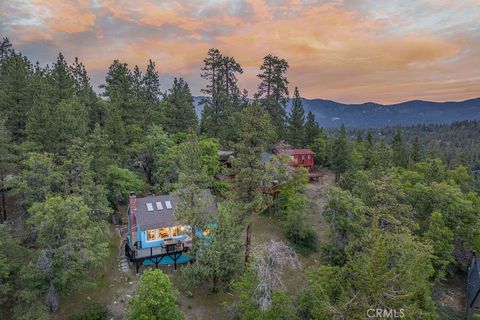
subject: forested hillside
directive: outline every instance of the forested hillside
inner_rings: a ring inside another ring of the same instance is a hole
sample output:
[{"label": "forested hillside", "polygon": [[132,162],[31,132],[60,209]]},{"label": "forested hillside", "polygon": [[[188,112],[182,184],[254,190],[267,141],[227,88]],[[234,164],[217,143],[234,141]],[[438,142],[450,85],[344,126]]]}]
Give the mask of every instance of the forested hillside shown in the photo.
[{"label": "forested hillside", "polygon": [[[456,102],[443,102],[443,103],[427,101],[409,101],[395,104],[385,105],[370,102],[359,104],[345,104],[330,100],[316,99],[303,99],[302,102],[307,112],[312,112],[320,125],[326,128],[338,128],[343,124],[350,128],[380,128],[388,126],[403,126],[427,124],[449,124],[453,122],[468,120],[476,120],[480,119],[480,98]],[[200,116],[202,111],[201,97],[194,97],[197,114]],[[287,110],[291,109],[292,101],[287,102]]]},{"label": "forested hillside", "polygon": [[480,98],[456,102],[441,102],[421,101],[417,100],[388,105],[384,105],[370,102],[361,104],[344,104],[333,101],[318,99],[304,100],[305,109],[312,112],[318,120],[319,124],[328,128],[338,128],[343,124],[350,128],[379,128],[389,126],[406,126],[420,124],[448,124],[457,121],[480,119]]},{"label": "forested hillside", "polygon": [[[476,186],[477,190],[480,190],[480,123],[477,121],[464,121],[450,124],[425,124],[406,127],[394,127],[363,129],[355,129],[349,130],[348,135],[351,140],[363,138],[367,138],[370,134],[375,142],[381,142],[382,140],[391,141],[398,133],[412,153],[415,148],[422,159],[427,158],[440,158],[450,169],[460,165],[467,167],[472,173]],[[335,135],[335,129],[330,132]]]},{"label": "forested hillside", "polygon": [[[60,53],[50,66],[41,66],[18,53],[5,37],[0,44],[0,189],[2,198],[0,220],[0,312],[7,319],[166,319],[183,319],[195,313],[192,306],[221,310],[226,319],[364,319],[368,309],[401,310],[407,319],[449,319],[463,316],[464,305],[452,311],[433,296],[433,290],[455,279],[463,279],[473,252],[480,250],[480,197],[473,173],[478,166],[478,121],[445,126],[423,126],[375,131],[325,130],[318,123],[313,112],[307,112],[299,84],[289,85],[287,60],[267,53],[258,69],[258,90],[250,94],[237,85],[243,69],[235,59],[214,48],[207,51],[200,74],[204,82],[201,120],[197,116],[189,85],[181,78],[175,78],[170,88],[163,87],[154,60],[146,61],[145,68],[114,60],[110,66],[99,96],[92,88],[87,70],[79,57],[70,62]],[[199,236],[192,234],[191,264],[182,265],[177,272],[149,267],[123,284],[135,292],[132,297],[123,296],[127,308],[118,312],[113,306],[84,296],[81,310],[68,311],[69,297],[79,297],[89,288],[120,286],[118,282],[108,282],[108,263],[125,253],[122,246],[111,254],[112,223],[126,228],[125,207],[132,191],[139,195],[172,193],[180,200],[174,215],[181,224],[195,227],[209,225],[209,233]],[[315,153],[316,177],[332,177],[332,187],[307,193],[309,176],[305,168],[292,169],[290,156],[272,154],[273,147],[283,140],[294,148],[310,148]],[[206,215],[200,196],[206,188],[213,191],[218,207],[215,216]],[[219,150],[236,151],[229,168],[218,161]],[[324,199],[325,207],[316,207],[310,202],[317,197]],[[260,227],[267,239],[258,240]],[[329,231],[320,235],[318,225]],[[212,311],[202,319],[214,318]],[[270,153],[269,161],[265,161],[265,152]]]}]

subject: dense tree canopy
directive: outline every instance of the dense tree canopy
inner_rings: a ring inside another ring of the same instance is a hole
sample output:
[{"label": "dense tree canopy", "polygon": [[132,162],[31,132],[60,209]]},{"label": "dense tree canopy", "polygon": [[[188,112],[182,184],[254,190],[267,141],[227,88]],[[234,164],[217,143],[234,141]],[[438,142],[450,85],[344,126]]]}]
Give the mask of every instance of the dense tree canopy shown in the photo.
[{"label": "dense tree canopy", "polygon": [[[431,289],[465,271],[474,251],[480,251],[480,183],[479,122],[471,121],[447,125],[420,125],[404,128],[326,130],[318,125],[312,112],[306,114],[298,87],[289,102],[288,61],[271,54],[265,56],[258,75],[258,91],[250,99],[237,80],[244,70],[235,59],[213,48],[207,52],[200,75],[206,83],[201,97],[193,97],[188,84],[181,78],[174,78],[172,86],[163,93],[155,61],[149,59],[144,69],[114,59],[107,72],[101,95],[94,91],[85,65],[76,57],[70,65],[61,52],[52,64],[44,67],[15,51],[6,37],[0,43],[0,307],[19,319],[51,319],[69,293],[80,290],[107,261],[107,242],[109,217],[114,223],[132,191],[140,195],[171,193],[177,197],[176,220],[193,228],[192,264],[183,268],[180,277],[189,289],[207,284],[211,292],[231,290],[237,319],[363,319],[367,308],[403,309],[406,318],[436,319],[437,312]],[[143,273],[135,296],[130,301],[129,319],[183,319],[170,278],[158,270]],[[315,154],[315,170],[309,175],[305,169],[293,169],[291,156],[272,154],[281,139],[295,148],[310,148]],[[264,228],[278,228],[286,243],[274,241],[252,246],[252,235],[258,215],[266,215],[272,223]],[[336,180],[328,190],[306,187],[309,180],[330,170],[334,172]],[[294,267],[300,287],[289,293],[283,285],[283,268]],[[210,190],[218,206],[218,214],[205,213],[205,188]],[[219,150],[234,151],[226,163],[219,163]],[[299,266],[297,252],[308,259],[311,271]],[[326,207],[310,204],[310,200],[320,196]],[[313,219],[327,229],[321,238]],[[203,108],[201,119],[197,119],[196,108]]]}]

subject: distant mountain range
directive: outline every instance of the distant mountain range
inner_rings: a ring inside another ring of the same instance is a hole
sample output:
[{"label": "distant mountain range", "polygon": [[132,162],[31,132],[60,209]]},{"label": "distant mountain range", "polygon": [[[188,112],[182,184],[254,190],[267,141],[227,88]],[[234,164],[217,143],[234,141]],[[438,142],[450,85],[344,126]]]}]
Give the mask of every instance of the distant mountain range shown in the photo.
[{"label": "distant mountain range", "polygon": [[[306,113],[313,112],[318,123],[322,126],[328,128],[333,128],[340,127],[342,123],[347,127],[352,128],[378,128],[382,127],[402,125],[402,126],[426,123],[431,124],[449,123],[457,121],[480,119],[480,98],[467,100],[458,102],[433,102],[429,101],[415,100],[389,105],[384,105],[370,102],[359,104],[344,104],[329,100],[317,99],[304,99],[303,103]],[[203,108],[199,104],[201,97],[195,97],[195,105],[197,113],[200,115]],[[290,110],[291,101],[286,108]]]}]

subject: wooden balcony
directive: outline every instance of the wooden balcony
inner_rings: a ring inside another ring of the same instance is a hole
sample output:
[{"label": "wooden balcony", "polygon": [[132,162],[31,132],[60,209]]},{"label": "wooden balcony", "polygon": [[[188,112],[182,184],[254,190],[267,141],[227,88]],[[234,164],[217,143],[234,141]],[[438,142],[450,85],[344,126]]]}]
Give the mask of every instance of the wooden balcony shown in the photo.
[{"label": "wooden balcony", "polygon": [[[125,244],[125,254],[130,260],[132,262],[136,263],[138,274],[139,265],[143,263],[146,260],[150,260],[157,267],[164,257],[170,257],[174,262],[175,269],[176,269],[177,263],[178,258],[184,253],[189,251],[192,247],[192,239],[187,239],[183,241],[180,241],[172,239],[169,239],[164,241],[163,245],[154,247],[137,249],[135,246],[133,248],[128,245],[128,243]],[[137,246],[141,246],[142,244],[136,243]]]}]

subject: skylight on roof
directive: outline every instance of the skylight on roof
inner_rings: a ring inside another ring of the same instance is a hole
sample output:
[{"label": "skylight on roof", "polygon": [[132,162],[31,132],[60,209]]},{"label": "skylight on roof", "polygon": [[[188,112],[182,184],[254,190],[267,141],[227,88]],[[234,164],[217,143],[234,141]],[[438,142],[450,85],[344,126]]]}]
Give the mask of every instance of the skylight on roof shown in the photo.
[{"label": "skylight on roof", "polygon": [[154,211],[153,204],[151,203],[146,203],[147,211],[152,212],[150,211]]},{"label": "skylight on roof", "polygon": [[157,202],[155,203],[156,205],[157,210],[163,210],[163,206],[161,202]]},{"label": "skylight on roof", "polygon": [[165,205],[167,209],[172,209],[172,205],[170,201],[166,200],[168,201],[165,201]]}]

